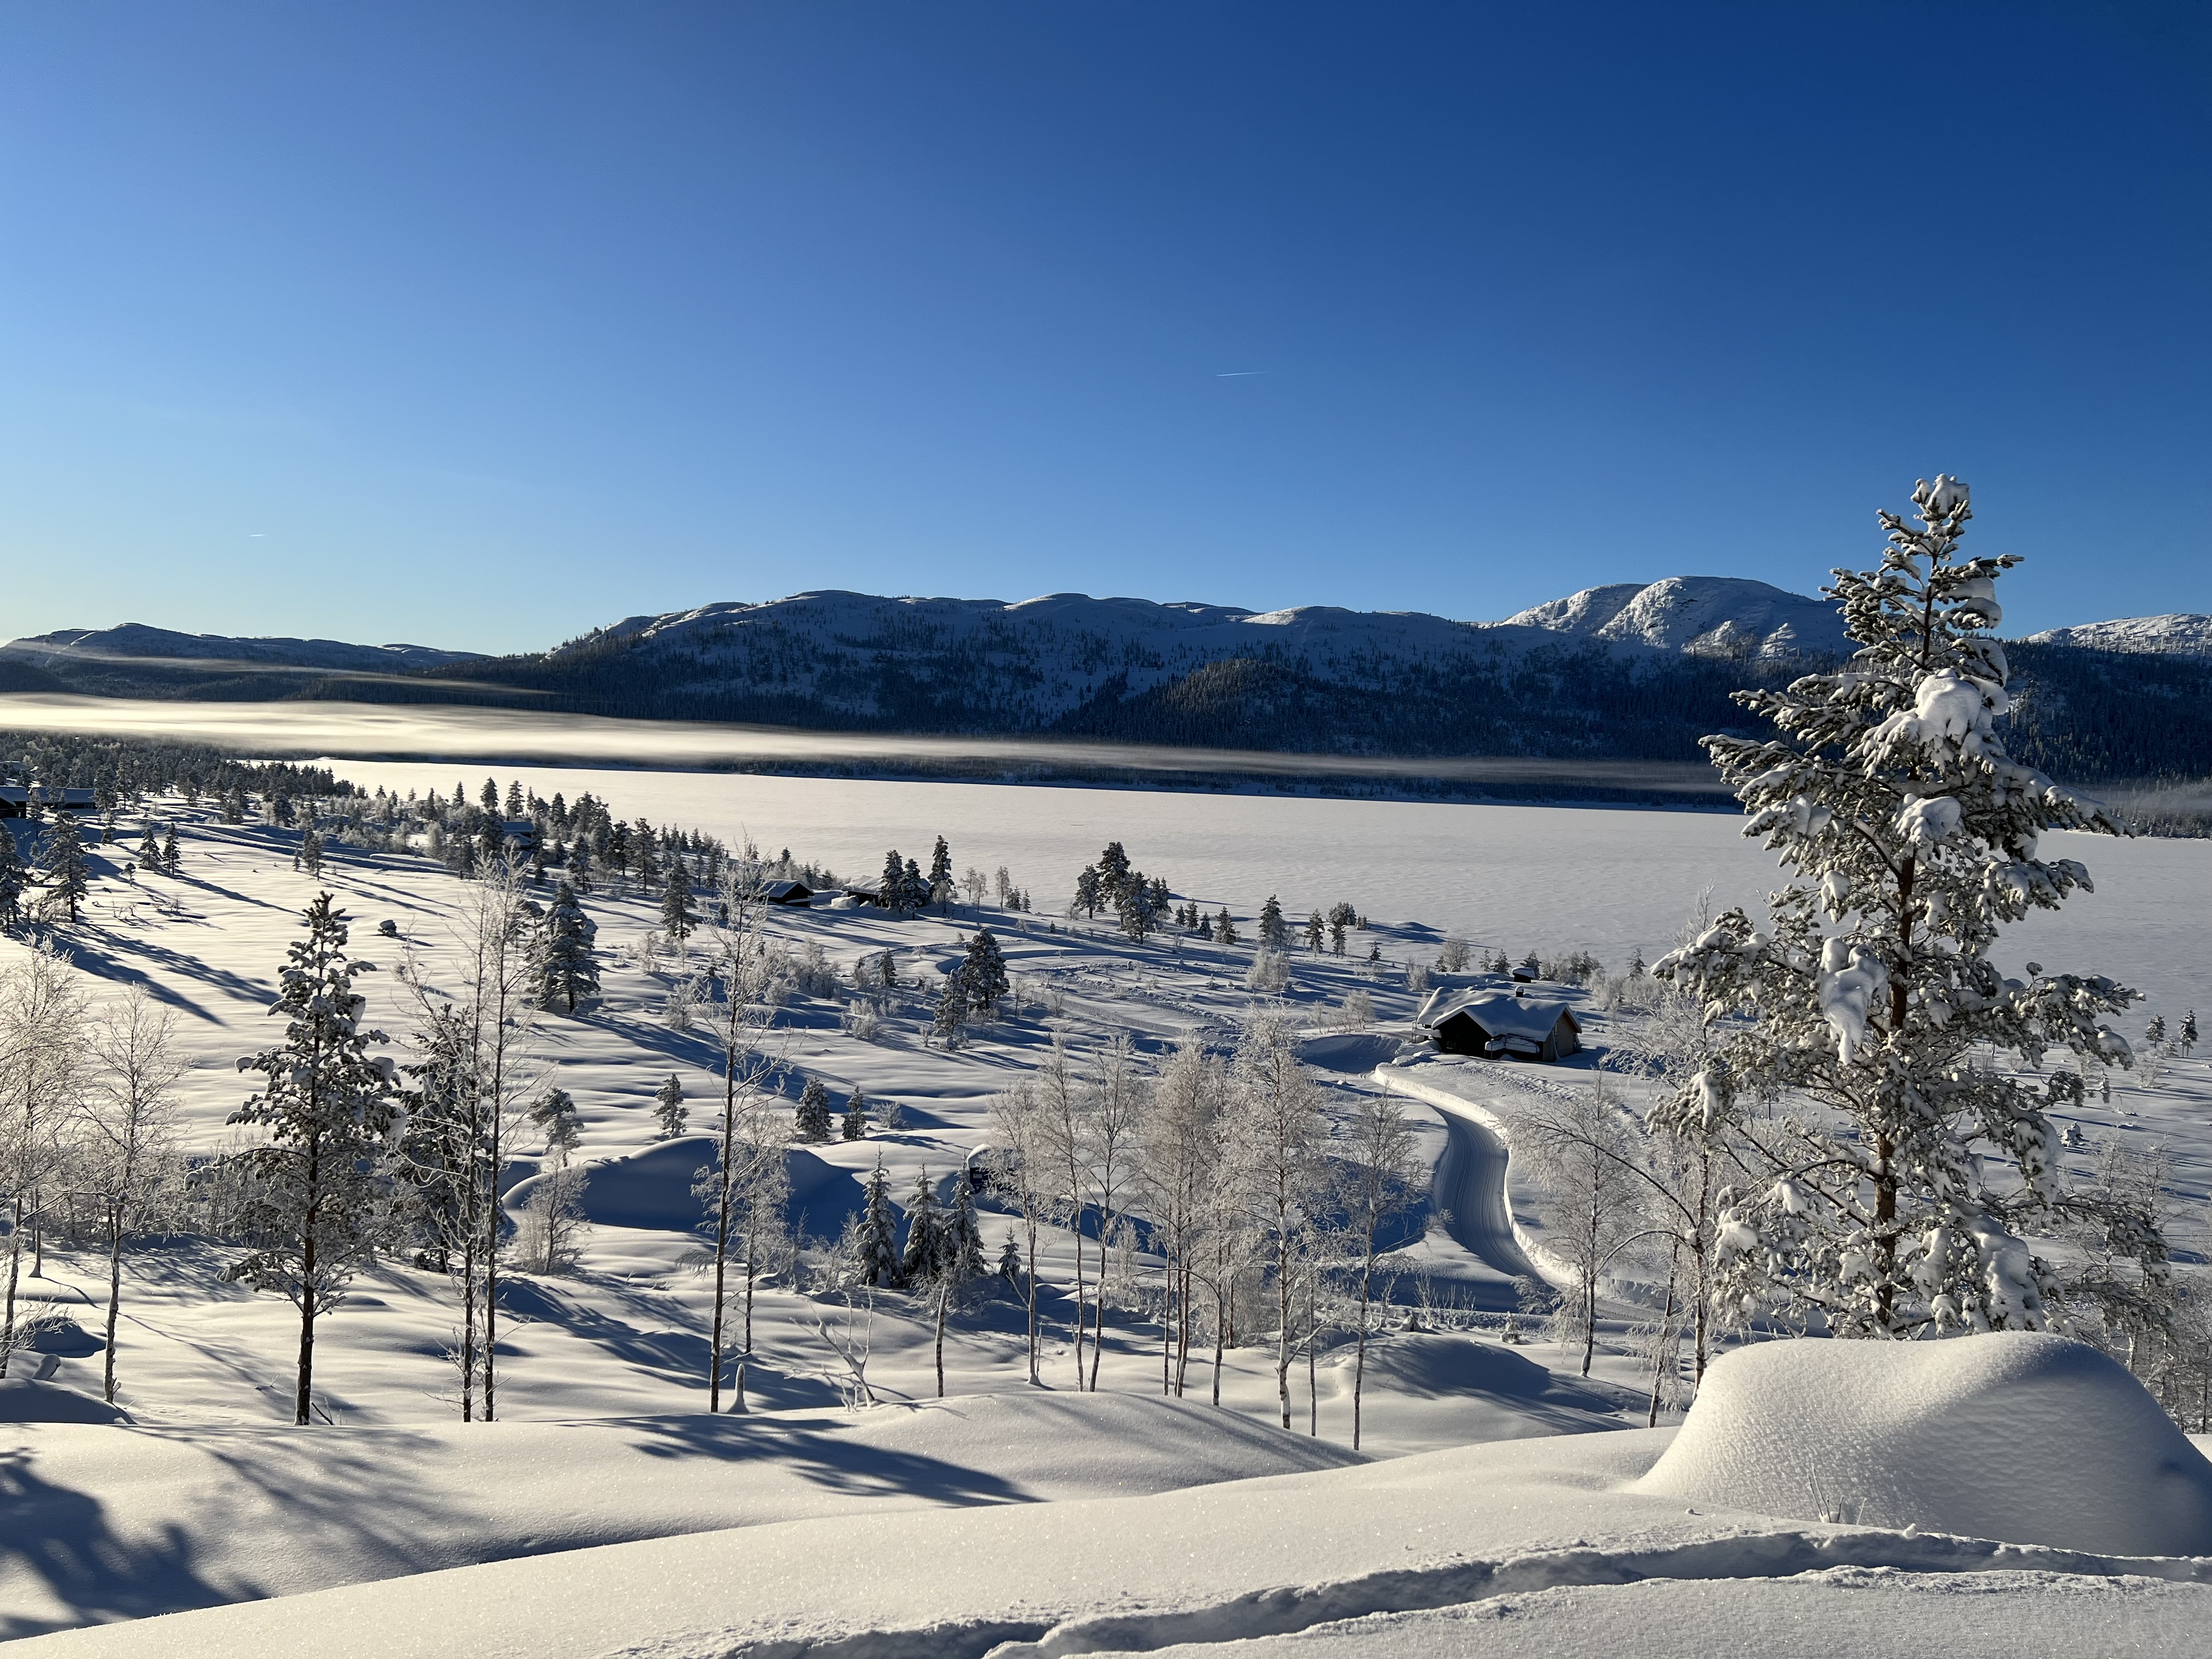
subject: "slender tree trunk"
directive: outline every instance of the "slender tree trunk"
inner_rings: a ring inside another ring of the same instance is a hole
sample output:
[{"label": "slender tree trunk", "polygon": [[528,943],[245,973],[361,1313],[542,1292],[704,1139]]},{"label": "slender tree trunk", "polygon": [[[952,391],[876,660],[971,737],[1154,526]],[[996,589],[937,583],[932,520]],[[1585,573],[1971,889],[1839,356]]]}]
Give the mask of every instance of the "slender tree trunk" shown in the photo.
[{"label": "slender tree trunk", "polygon": [[944,1362],[944,1341],[950,1291],[949,1277],[940,1278],[936,1300],[935,1315],[935,1371],[938,1398],[944,1398],[945,1395]]},{"label": "slender tree trunk", "polygon": [[1292,1427],[1291,1395],[1288,1378],[1291,1358],[1291,1294],[1289,1276],[1289,1241],[1287,1217],[1279,1217],[1276,1270],[1279,1326],[1276,1370],[1281,1427],[1286,1431]]},{"label": "slender tree trunk", "polygon": [[1039,1360],[1039,1336],[1037,1293],[1037,1226],[1034,1203],[1025,1202],[1024,1210],[1028,1246],[1028,1263],[1026,1296],[1029,1381],[1032,1386],[1042,1387]]},{"label": "slender tree trunk", "polygon": [[1679,1238],[1670,1253],[1669,1277],[1659,1338],[1655,1352],[1654,1371],[1647,1425],[1655,1428],[1661,1402],[1663,1367],[1677,1360],[1677,1340],[1672,1336],[1672,1320],[1675,1307],[1680,1244]]},{"label": "slender tree trunk", "polygon": [[15,1307],[19,1285],[21,1238],[24,1223],[24,1201],[20,1191],[14,1199],[8,1276],[5,1297],[4,1326],[0,1326],[0,1379],[5,1379],[11,1361],[16,1333]]},{"label": "slender tree trunk", "polygon": [[1371,1278],[1375,1251],[1375,1229],[1370,1225],[1368,1231],[1361,1277],[1353,1398],[1354,1418],[1352,1446],[1356,1452],[1361,1447],[1364,1356],[1368,1344],[1371,1296]]},{"label": "slender tree trunk", "polygon": [[[123,1241],[123,1217],[120,1203],[110,1206],[110,1246],[108,1297],[106,1321],[106,1351],[104,1358],[104,1399],[112,1405],[116,1390],[116,1345],[120,1300],[120,1265]],[[127,1192],[130,1176],[126,1168],[125,1182]]]}]

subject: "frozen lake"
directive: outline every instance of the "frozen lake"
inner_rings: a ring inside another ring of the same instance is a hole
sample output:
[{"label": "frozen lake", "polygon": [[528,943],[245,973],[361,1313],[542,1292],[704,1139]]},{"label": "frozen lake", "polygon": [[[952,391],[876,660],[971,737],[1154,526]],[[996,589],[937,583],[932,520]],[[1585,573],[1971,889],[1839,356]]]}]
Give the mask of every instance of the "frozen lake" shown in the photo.
[{"label": "frozen lake", "polygon": [[[849,879],[872,879],[890,847],[926,864],[933,836],[946,836],[957,869],[1006,866],[1042,913],[1065,906],[1077,872],[1116,838],[1141,870],[1166,878],[1178,895],[1247,917],[1272,891],[1295,918],[1343,898],[1390,929],[1412,929],[1392,954],[1410,954],[1449,931],[1513,953],[1587,947],[1616,969],[1637,947],[1650,959],[1666,948],[1710,888],[1713,908],[1761,906],[1778,874],[1771,854],[1742,837],[1735,814],[1347,799],[1269,794],[1197,794],[1065,787],[811,778],[705,772],[506,766],[493,771],[543,795],[595,793],[622,816],[696,829],[825,864]],[[2037,958],[2055,969],[2109,973],[2151,994],[2153,1009],[2212,1008],[2204,938],[2212,921],[2212,842],[2064,837],[2065,853],[2088,865],[2100,890],[2015,930],[2009,963]],[[486,772],[459,763],[323,761],[366,788],[477,790]]]}]

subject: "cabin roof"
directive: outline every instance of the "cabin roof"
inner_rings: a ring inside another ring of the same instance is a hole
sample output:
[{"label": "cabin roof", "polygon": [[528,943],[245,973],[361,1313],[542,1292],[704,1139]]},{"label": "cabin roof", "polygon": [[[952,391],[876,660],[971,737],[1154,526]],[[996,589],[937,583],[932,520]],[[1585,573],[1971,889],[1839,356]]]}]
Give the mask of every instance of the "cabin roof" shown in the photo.
[{"label": "cabin roof", "polygon": [[1579,1024],[1564,1000],[1517,995],[1502,991],[1449,989],[1432,994],[1418,1016],[1420,1026],[1432,1030],[1456,1015],[1465,1013],[1493,1037],[1518,1037],[1539,1043],[1556,1029],[1562,1017],[1570,1022],[1570,1029],[1579,1032]]}]

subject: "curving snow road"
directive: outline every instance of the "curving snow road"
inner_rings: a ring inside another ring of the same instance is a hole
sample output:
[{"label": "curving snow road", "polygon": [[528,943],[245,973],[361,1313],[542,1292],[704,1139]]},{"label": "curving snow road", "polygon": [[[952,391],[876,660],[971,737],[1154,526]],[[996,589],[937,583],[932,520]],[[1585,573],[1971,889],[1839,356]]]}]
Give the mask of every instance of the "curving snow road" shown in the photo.
[{"label": "curving snow road", "polygon": [[1432,1187],[1432,1205],[1448,1213],[1448,1231],[1453,1238],[1484,1263],[1510,1278],[1528,1277],[1557,1284],[1559,1273],[1534,1258],[1515,1228],[1505,1186],[1510,1149],[1494,1117],[1475,1103],[1447,1090],[1409,1079],[1397,1067],[1378,1067],[1370,1076],[1385,1089],[1420,1101],[1437,1111],[1447,1130],[1447,1148],[1437,1165]]}]

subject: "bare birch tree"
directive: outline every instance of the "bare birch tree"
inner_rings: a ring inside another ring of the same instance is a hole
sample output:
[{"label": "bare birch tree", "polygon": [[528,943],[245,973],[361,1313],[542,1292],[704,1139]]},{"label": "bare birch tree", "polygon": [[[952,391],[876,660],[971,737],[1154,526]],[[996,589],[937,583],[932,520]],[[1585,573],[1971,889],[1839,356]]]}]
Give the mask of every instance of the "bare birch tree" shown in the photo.
[{"label": "bare birch tree", "polygon": [[78,1103],[82,1085],[82,1040],[87,1010],[75,968],[50,940],[19,957],[0,981],[0,1164],[9,1194],[12,1215],[3,1316],[0,1315],[0,1378],[7,1375],[16,1339],[16,1307],[26,1231],[40,1225],[43,1194],[59,1162],[61,1129]]},{"label": "bare birch tree", "polygon": [[1163,1392],[1180,1398],[1185,1391],[1192,1328],[1192,1294],[1198,1256],[1205,1247],[1209,1196],[1218,1180],[1222,1156],[1222,1122],[1227,1091],[1224,1068],[1193,1036],[1181,1042],[1151,1090],[1137,1136],[1140,1178],[1166,1263],[1162,1343]]},{"label": "bare birch tree", "polygon": [[116,1347],[121,1294],[121,1264],[125,1239],[161,1218],[176,1185],[176,1085],[190,1066],[175,1045],[173,1016],[142,986],[133,986],[121,1000],[103,1010],[93,1022],[88,1050],[97,1063],[83,1119],[85,1188],[98,1206],[108,1243],[108,1291],[105,1331],[104,1398],[112,1404],[116,1392]]},{"label": "bare birch tree", "polygon": [[1321,1152],[1328,1133],[1316,1089],[1298,1058],[1295,1035],[1285,1017],[1262,1011],[1249,1018],[1234,1056],[1229,1139],[1233,1177],[1245,1214],[1270,1258],[1276,1305],[1276,1375],[1281,1427],[1292,1426],[1289,1370],[1298,1338],[1295,1310],[1299,1252],[1324,1178]]}]

